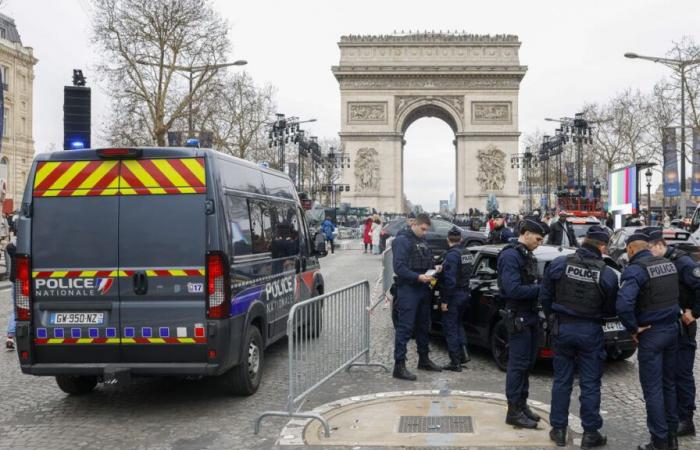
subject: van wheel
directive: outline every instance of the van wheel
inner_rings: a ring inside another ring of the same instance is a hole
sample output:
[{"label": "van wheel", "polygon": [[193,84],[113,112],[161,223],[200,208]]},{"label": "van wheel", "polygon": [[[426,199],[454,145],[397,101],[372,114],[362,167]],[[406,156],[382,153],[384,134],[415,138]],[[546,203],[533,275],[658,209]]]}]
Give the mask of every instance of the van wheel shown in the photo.
[{"label": "van wheel", "polygon": [[93,376],[72,376],[62,375],[60,376],[56,376],[56,382],[60,389],[64,392],[71,395],[83,395],[91,392],[96,386],[97,382],[97,378]]},{"label": "van wheel", "polygon": [[501,371],[506,371],[508,358],[508,334],[505,323],[503,320],[497,322],[492,331],[491,336],[491,350],[492,356],[498,367]]},{"label": "van wheel", "polygon": [[257,326],[251,324],[248,328],[242,360],[238,366],[231,368],[228,372],[223,375],[223,380],[226,390],[235,395],[249,396],[256,392],[261,382],[263,363],[263,352],[264,350],[262,337],[260,331]]}]

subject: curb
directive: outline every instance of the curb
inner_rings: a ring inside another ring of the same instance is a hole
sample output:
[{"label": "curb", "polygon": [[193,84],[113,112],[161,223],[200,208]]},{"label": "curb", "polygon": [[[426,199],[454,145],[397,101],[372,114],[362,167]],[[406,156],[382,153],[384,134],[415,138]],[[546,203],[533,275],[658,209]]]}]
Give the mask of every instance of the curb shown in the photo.
[{"label": "curb", "polygon": [[[360,403],[398,397],[431,395],[438,396],[444,396],[446,391],[436,390],[416,390],[414,391],[402,391],[386,392],[346,398],[338,400],[319,406],[310,412],[322,415],[326,414],[337,408]],[[282,446],[303,446],[307,445],[304,439],[304,432],[313,419],[291,419],[282,430],[276,444]],[[497,400],[506,403],[506,398],[503,394],[479,391],[449,390],[448,396],[458,396],[481,400]],[[580,419],[570,413],[569,418],[569,428],[573,433],[582,434],[583,430]],[[549,404],[533,400],[527,400],[530,406],[548,416],[551,408]]]}]

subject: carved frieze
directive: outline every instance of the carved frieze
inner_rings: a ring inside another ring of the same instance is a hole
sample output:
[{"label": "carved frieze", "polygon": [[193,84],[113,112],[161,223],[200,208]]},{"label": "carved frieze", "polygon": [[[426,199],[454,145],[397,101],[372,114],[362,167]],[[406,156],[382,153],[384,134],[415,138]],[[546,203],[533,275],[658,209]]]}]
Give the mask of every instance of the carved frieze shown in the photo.
[{"label": "carved frieze", "polygon": [[503,191],[506,182],[505,167],[505,153],[492,144],[489,144],[483,149],[478,150],[477,158],[479,163],[479,173],[477,177],[477,182],[479,183],[482,193],[486,192]]},{"label": "carved frieze", "polygon": [[339,79],[340,88],[349,90],[354,89],[370,90],[379,89],[477,89],[493,90],[497,89],[510,90],[519,89],[520,77],[439,77],[435,76],[409,77],[361,76],[363,77],[343,77]]},{"label": "carved frieze", "polygon": [[348,123],[387,123],[387,102],[348,102],[347,119]]},{"label": "carved frieze", "polygon": [[511,102],[472,102],[472,124],[512,124],[512,106]]},{"label": "carved frieze", "polygon": [[464,111],[464,100],[463,96],[395,96],[395,117],[397,117],[411,104],[417,101],[426,100],[430,101],[432,100],[449,104],[456,111],[462,115]]},{"label": "carved frieze", "polygon": [[373,148],[360,148],[355,155],[354,173],[355,177],[355,191],[359,193],[368,192],[378,192],[380,185],[380,175],[379,156],[377,150]]}]

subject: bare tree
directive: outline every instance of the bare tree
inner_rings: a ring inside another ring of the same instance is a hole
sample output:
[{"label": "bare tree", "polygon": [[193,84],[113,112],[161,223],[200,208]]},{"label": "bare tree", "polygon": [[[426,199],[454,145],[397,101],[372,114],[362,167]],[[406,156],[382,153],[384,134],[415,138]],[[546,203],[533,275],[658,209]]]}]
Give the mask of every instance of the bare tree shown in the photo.
[{"label": "bare tree", "polygon": [[[141,132],[138,138],[159,146],[166,145],[166,134],[175,122],[186,116],[190,102],[197,108],[213,85],[218,71],[210,66],[223,62],[230,48],[227,22],[219,17],[207,0],[95,0],[92,19],[93,39],[104,53],[104,61],[99,67],[101,75],[108,81],[113,100],[112,116],[107,126],[107,135],[114,139],[113,143],[128,143],[128,132]],[[193,73],[191,93],[188,88],[182,68],[201,68]]]}]

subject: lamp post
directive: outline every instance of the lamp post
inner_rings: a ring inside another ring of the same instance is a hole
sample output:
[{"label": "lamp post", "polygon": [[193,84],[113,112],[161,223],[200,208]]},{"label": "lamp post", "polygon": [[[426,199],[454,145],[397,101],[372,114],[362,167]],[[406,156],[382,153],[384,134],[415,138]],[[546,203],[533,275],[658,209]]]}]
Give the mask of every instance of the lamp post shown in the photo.
[{"label": "lamp post", "polygon": [[313,122],[317,119],[301,120],[297,117],[291,117],[287,118],[284,113],[276,113],[276,120],[266,125],[269,127],[269,148],[278,147],[279,170],[285,173],[285,144],[290,142],[298,144],[303,140],[303,130],[300,129],[300,124]]},{"label": "lamp post", "polygon": [[652,172],[650,168],[647,168],[645,174],[647,190],[647,201],[649,217],[651,218],[651,192],[650,194],[651,188]]},{"label": "lamp post", "polygon": [[531,147],[527,147],[525,151],[522,155],[516,154],[511,156],[511,168],[523,168],[525,171],[525,187],[528,198],[528,206],[530,213],[533,209],[533,196],[531,178],[531,169],[536,166],[536,159],[531,151]]},{"label": "lamp post", "polygon": [[685,161],[685,85],[685,77],[686,69],[695,65],[700,64],[700,58],[690,59],[688,60],[656,57],[639,55],[635,53],[629,52],[624,54],[625,57],[631,59],[642,59],[662,64],[675,70],[679,73],[681,81],[681,123],[680,127],[681,133],[681,165],[680,169],[681,185],[681,196],[680,203],[681,215],[685,217],[686,200],[685,196],[686,190]]}]

